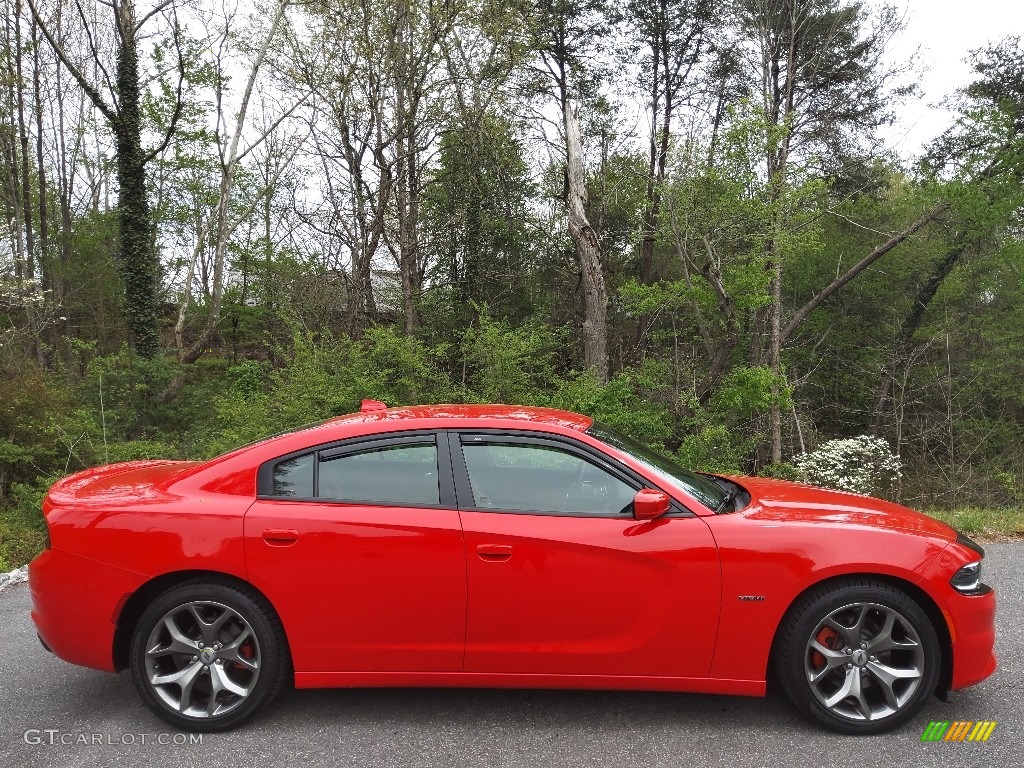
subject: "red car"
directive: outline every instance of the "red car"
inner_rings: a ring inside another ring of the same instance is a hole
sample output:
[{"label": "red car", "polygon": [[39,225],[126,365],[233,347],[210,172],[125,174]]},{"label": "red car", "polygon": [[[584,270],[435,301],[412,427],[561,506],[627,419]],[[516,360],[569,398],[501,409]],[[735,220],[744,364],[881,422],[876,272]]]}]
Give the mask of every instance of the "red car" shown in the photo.
[{"label": "red car", "polygon": [[884,731],[909,720],[932,695],[976,684],[994,672],[994,592],[981,581],[982,548],[940,522],[894,503],[782,481],[693,474],[589,417],[540,407],[451,405],[392,408],[366,400],[362,411],[271,438],[205,462],[138,461],[86,470],[54,484],[43,505],[51,543],[31,565],[32,617],[44,646],[69,662],[111,672],[128,669],[145,704],[174,727],[206,732],[234,727],[268,704],[288,678],[298,687],[449,686],[655,690],[761,696],[772,670],[797,708],[834,730],[858,734]]}]

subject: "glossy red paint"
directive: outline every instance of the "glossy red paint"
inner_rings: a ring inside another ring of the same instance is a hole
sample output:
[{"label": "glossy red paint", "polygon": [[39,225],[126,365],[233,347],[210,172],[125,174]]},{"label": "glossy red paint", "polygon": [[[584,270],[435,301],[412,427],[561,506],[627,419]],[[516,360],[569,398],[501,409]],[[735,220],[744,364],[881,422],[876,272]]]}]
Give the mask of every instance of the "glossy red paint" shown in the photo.
[{"label": "glossy red paint", "polygon": [[639,520],[653,520],[669,511],[671,501],[668,495],[661,491],[646,488],[638,491],[633,501],[634,517]]},{"label": "glossy red paint", "polygon": [[[116,629],[129,598],[155,579],[200,573],[218,574],[250,584],[265,596],[283,624],[298,687],[419,685],[601,688],[763,694],[775,634],[789,607],[814,585],[850,574],[875,575],[907,588],[947,623],[954,689],[974,684],[993,672],[994,594],[962,595],[948,584],[953,572],[978,557],[949,527],[897,504],[780,481],[733,477],[751,496],[743,510],[718,515],[685,489],[659,481],[637,460],[587,433],[591,418],[561,411],[520,406],[446,405],[364,410],[262,441],[206,462],[135,462],[86,470],[54,484],[43,506],[53,546],[31,563],[32,617],[43,640],[62,659],[99,669],[114,670]],[[672,498],[668,515],[528,513],[479,509],[468,498],[427,507],[257,496],[258,470],[263,463],[315,446],[399,433],[454,434],[437,445],[458,463],[458,430],[547,437],[599,457]]]},{"label": "glossy red paint", "polygon": [[[255,502],[245,517],[245,537],[249,579],[275,606],[287,631],[295,672],[381,671],[461,671],[464,655],[467,583],[462,531],[457,510],[326,504],[261,499]],[[287,541],[268,539],[267,531],[284,527],[294,530],[295,538]]]}]

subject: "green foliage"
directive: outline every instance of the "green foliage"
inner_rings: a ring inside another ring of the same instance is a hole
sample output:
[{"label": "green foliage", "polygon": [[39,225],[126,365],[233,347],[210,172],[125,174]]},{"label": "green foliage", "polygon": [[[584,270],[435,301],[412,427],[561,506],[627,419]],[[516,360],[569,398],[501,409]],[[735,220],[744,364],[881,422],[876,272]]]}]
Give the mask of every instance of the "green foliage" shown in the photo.
[{"label": "green foliage", "polygon": [[541,323],[532,321],[513,329],[508,323],[490,318],[487,307],[482,307],[476,326],[467,329],[463,335],[461,348],[468,392],[472,392],[472,399],[487,402],[535,404],[546,404],[550,388],[554,380],[555,358],[560,348],[565,346],[565,332],[553,330]]},{"label": "green foliage", "polygon": [[797,482],[802,482],[806,479],[797,467],[788,462],[780,462],[766,465],[759,471],[759,475],[761,476]]},{"label": "green foliage", "polygon": [[662,448],[672,437],[672,414],[663,401],[665,383],[666,365],[649,360],[637,368],[624,370],[612,376],[607,384],[601,385],[589,371],[575,374],[559,382],[550,402],[555,407],[586,414],[656,448]]},{"label": "green foliage", "polygon": [[41,512],[41,501],[49,482],[38,481],[34,484],[15,483],[12,487],[9,501],[10,505],[6,507],[0,506],[0,572],[4,572],[27,563],[42,549],[45,537],[45,526]]}]

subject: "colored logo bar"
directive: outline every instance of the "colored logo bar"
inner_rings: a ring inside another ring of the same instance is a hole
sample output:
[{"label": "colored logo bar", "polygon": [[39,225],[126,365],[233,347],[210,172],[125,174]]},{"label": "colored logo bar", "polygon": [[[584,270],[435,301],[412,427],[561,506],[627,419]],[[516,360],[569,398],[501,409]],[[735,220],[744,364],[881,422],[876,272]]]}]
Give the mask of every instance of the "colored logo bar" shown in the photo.
[{"label": "colored logo bar", "polygon": [[925,729],[921,737],[921,742],[954,741],[958,742],[967,741],[979,742],[988,740],[997,725],[997,721],[931,721]]}]

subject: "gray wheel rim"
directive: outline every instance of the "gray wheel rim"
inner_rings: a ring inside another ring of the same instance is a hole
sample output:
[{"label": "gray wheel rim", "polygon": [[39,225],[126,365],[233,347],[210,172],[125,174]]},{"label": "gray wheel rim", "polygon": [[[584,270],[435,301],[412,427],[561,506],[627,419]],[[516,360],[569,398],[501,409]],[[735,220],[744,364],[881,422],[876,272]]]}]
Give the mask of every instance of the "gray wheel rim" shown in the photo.
[{"label": "gray wheel rim", "polygon": [[233,608],[215,601],[193,601],[178,606],[166,612],[156,623],[147,640],[145,655],[145,675],[153,691],[169,709],[187,717],[208,718],[223,715],[243,704],[255,688],[261,668],[261,650],[258,639],[249,622]]},{"label": "gray wheel rim", "polygon": [[819,703],[838,716],[855,721],[879,720],[894,715],[910,701],[922,683],[925,665],[925,652],[920,638],[912,623],[903,615],[889,606],[859,601],[831,611],[811,633],[804,652],[804,667],[810,690]]}]

